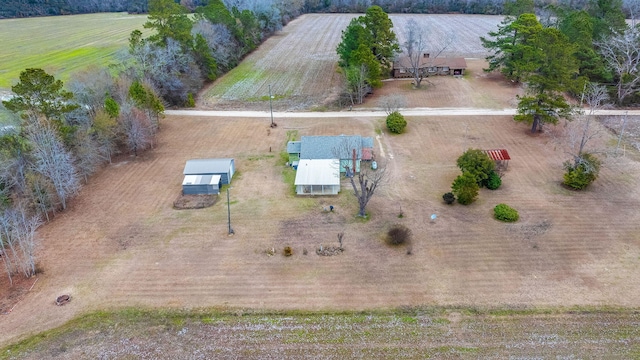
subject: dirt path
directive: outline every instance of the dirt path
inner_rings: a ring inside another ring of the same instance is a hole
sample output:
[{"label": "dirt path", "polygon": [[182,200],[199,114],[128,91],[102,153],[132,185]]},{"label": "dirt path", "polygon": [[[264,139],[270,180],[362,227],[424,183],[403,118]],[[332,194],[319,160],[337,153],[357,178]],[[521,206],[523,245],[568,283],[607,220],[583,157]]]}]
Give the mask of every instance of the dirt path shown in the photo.
[{"label": "dirt path", "polygon": [[[455,116],[512,116],[516,114],[516,109],[493,109],[471,108],[409,108],[399,110],[403,115],[408,117]],[[382,110],[366,109],[355,109],[351,111],[323,112],[273,112],[274,122],[281,118],[343,118],[347,117],[370,118],[378,118],[385,117],[386,113]],[[239,111],[235,110],[223,111],[201,110],[167,110],[166,115],[177,116],[214,117],[264,118],[270,118],[271,112],[255,111]],[[601,116],[601,115],[622,116],[627,115],[632,116],[636,116],[640,115],[640,110],[599,110],[592,115]]]}]

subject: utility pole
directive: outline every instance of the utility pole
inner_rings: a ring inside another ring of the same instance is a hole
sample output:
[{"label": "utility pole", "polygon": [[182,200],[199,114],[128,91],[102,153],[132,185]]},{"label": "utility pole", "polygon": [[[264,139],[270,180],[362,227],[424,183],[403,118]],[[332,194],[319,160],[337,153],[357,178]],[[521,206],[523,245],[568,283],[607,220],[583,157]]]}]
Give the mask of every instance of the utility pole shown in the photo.
[{"label": "utility pole", "polygon": [[625,114],[623,121],[622,128],[618,139],[617,144],[615,151],[615,155],[617,155],[620,145],[625,129],[627,120],[628,112],[628,110]]},{"label": "utility pole", "polygon": [[269,102],[270,106],[271,122],[271,126],[273,129],[274,125],[273,115],[272,104],[272,98],[273,98],[271,94],[271,84],[268,85],[269,91]]},{"label": "utility pole", "polygon": [[234,233],[233,229],[231,228],[230,209],[230,197],[229,188],[227,188],[227,195],[228,213],[228,233],[229,235],[233,235]]}]

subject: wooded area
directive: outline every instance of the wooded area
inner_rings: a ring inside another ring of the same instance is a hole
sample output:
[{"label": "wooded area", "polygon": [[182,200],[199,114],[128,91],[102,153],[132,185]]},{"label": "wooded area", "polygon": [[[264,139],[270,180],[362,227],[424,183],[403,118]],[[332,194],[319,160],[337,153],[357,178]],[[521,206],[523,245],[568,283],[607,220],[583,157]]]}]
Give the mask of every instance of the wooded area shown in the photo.
[{"label": "wooded area", "polygon": [[[505,14],[508,9],[508,1],[502,0],[373,0],[358,1],[354,0],[278,0],[273,2],[256,0],[238,0],[234,1],[224,1],[228,8],[235,6],[239,8],[267,6],[274,7],[280,10],[288,9],[292,11],[313,12],[345,12],[364,13],[369,6],[377,5],[381,7],[388,13],[449,13],[482,14],[494,15]],[[148,11],[147,0],[89,0],[6,0],[0,7],[0,18],[8,18],[61,15],[103,12],[115,12],[144,13]],[[575,9],[584,9],[588,4],[590,0],[562,0],[556,1],[542,0],[536,2],[536,6],[541,8],[548,4],[552,4]],[[638,10],[639,6],[636,0],[623,0],[623,6],[626,16],[630,19]],[[192,10],[199,6],[205,6],[211,2],[207,0],[180,0],[180,4]]]}]

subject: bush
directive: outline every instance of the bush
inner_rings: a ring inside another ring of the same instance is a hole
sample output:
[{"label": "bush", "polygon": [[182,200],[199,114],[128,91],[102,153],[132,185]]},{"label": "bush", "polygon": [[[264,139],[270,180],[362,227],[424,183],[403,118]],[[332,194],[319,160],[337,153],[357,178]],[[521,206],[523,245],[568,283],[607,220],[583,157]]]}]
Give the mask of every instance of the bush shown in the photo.
[{"label": "bush", "polygon": [[450,205],[454,203],[455,199],[455,195],[451,192],[448,192],[443,195],[443,199],[445,202],[445,203]]},{"label": "bush", "polygon": [[494,207],[494,215],[496,219],[501,221],[508,222],[516,222],[519,218],[518,211],[505,204],[499,204]]},{"label": "bush", "polygon": [[286,246],[283,251],[284,255],[285,256],[289,256],[293,255],[293,250],[290,246]]},{"label": "bush", "polygon": [[394,245],[399,245],[405,243],[409,243],[411,239],[411,230],[405,226],[401,224],[394,224],[388,232],[388,240],[389,244]]},{"label": "bush", "polygon": [[467,172],[474,176],[478,185],[483,185],[495,168],[495,164],[488,155],[481,150],[477,149],[469,149],[457,159],[457,164],[463,173]]},{"label": "bush", "polygon": [[601,163],[596,157],[587,153],[585,153],[575,159],[573,163],[567,161],[564,164],[565,170],[567,171],[564,175],[564,184],[576,190],[580,190],[584,189],[594,181],[595,181],[598,175]]},{"label": "bush", "polygon": [[494,190],[498,189],[501,185],[501,179],[499,175],[495,171],[491,171],[491,172],[488,177],[484,182],[484,186],[490,190]]},{"label": "bush", "polygon": [[407,123],[403,115],[401,115],[397,110],[388,115],[386,121],[387,127],[391,133],[399,134],[403,133],[406,127]]},{"label": "bush", "polygon": [[195,106],[195,100],[193,94],[189,93],[187,96],[186,107],[194,108]]},{"label": "bush", "polygon": [[457,198],[459,203],[465,205],[471,204],[475,199],[478,195],[479,187],[475,177],[469,172],[464,172],[463,174],[457,177],[454,181],[452,185],[452,192]]}]

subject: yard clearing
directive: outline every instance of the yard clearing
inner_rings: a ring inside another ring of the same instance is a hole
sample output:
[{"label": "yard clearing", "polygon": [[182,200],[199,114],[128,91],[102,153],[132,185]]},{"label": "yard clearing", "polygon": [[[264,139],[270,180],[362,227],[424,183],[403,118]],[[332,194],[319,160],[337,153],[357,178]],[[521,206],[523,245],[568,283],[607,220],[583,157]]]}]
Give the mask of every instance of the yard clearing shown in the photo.
[{"label": "yard clearing", "polygon": [[[545,136],[530,137],[525,126],[513,123],[509,117],[411,117],[406,135],[380,137],[392,174],[390,181],[369,203],[370,221],[364,223],[353,216],[358,210],[345,181],[339,197],[297,198],[283,181],[283,167],[275,165],[290,130],[302,135],[360,134],[374,136],[383,119],[357,118],[281,119],[276,129],[269,128],[269,119],[170,117],[163,122],[157,148],[138,158],[123,157],[93,179],[73,202],[71,208],[39,231],[43,242],[40,264],[44,270],[32,293],[0,322],[0,340],[3,344],[32,332],[57,326],[86,311],[131,306],[182,308],[217,307],[288,310],[357,310],[435,304],[446,306],[504,307],[603,306],[638,307],[640,243],[638,232],[640,197],[638,163],[629,157],[609,161],[598,179],[587,192],[571,192],[560,185],[564,157]],[[172,205],[181,188],[182,168],[187,159],[204,157],[235,157],[238,171],[231,188],[231,219],[236,235],[228,237],[226,201],[201,210],[173,210]],[[459,171],[454,161],[467,147],[508,149],[512,158],[501,189],[494,192],[482,190],[478,201],[471,206],[444,206],[441,197]],[[399,221],[414,232],[413,255],[407,256],[404,249],[389,249],[382,238],[386,228]],[[521,221],[510,226],[491,219],[491,209],[498,203],[506,203],[520,211]],[[313,252],[320,245],[337,245],[337,232],[344,232],[344,254],[321,258]],[[60,294],[72,295],[72,303],[58,308],[52,303]],[[284,246],[293,246],[293,257],[282,256]],[[322,208],[335,205],[335,213],[323,213]],[[431,213],[439,214],[435,223],[427,220]],[[274,257],[266,253],[275,248]],[[404,218],[398,218],[401,206]]]}]

